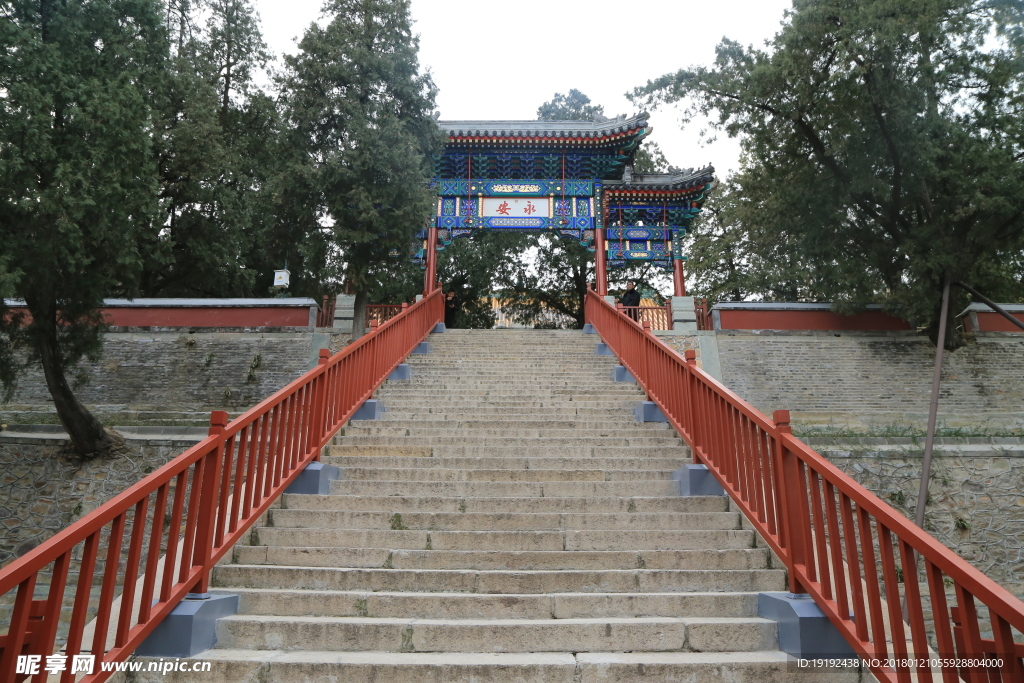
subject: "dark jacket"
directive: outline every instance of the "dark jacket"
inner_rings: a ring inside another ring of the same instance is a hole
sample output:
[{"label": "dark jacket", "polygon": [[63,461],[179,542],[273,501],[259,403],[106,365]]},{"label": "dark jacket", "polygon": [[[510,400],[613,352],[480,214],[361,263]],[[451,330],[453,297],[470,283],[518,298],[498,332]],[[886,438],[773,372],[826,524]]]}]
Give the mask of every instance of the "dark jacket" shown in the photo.
[{"label": "dark jacket", "polygon": [[624,306],[631,307],[639,306],[641,302],[641,294],[635,289],[631,290],[627,290],[618,301]]}]

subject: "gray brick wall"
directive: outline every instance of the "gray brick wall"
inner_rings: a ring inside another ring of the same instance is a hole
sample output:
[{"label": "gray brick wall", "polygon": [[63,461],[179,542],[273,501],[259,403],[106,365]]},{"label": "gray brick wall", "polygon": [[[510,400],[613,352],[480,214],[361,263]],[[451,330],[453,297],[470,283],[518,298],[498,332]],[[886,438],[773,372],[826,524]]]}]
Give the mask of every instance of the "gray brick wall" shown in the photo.
[{"label": "gray brick wall", "polygon": [[[80,369],[87,381],[75,391],[79,399],[102,416],[139,421],[196,417],[215,409],[237,412],[253,405],[303,374],[315,361],[319,348],[330,347],[335,350],[344,346],[346,339],[323,333],[227,333],[135,332],[106,334],[102,358],[95,364],[83,363]],[[0,422],[32,422],[33,414],[52,413],[52,403],[39,368],[33,367],[21,377],[18,388],[10,402],[0,406]]]},{"label": "gray brick wall", "polygon": [[[928,340],[912,334],[852,334],[848,333],[762,334],[719,332],[717,339],[723,381],[728,387],[769,415],[774,409],[788,409],[794,412],[794,421],[808,423],[842,423],[856,426],[901,423],[919,426],[927,414],[935,350]],[[1024,340],[1018,335],[981,336],[973,343],[945,355],[939,415],[946,427],[1024,428]]]}]

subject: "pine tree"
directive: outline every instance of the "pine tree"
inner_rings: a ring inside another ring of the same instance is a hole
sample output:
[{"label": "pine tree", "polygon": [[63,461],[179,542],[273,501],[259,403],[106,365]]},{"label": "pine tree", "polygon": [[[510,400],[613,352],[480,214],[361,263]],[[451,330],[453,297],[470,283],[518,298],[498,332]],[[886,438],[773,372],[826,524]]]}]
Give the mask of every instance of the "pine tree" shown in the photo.
[{"label": "pine tree", "polygon": [[316,255],[327,269],[334,266],[356,296],[356,330],[360,327],[369,292],[384,275],[377,266],[388,261],[399,267],[413,267],[392,254],[407,254],[414,237],[431,214],[435,197],[428,186],[433,174],[431,155],[440,150],[441,134],[433,118],[435,90],[429,75],[418,71],[418,41],[411,31],[408,0],[331,0],[324,7],[325,26],[310,25],[299,44],[299,54],[286,58],[286,73],[281,86],[296,155],[292,160],[291,186],[281,189],[289,204],[283,208],[299,218],[310,243],[323,245]]},{"label": "pine tree", "polygon": [[[686,100],[693,112],[717,113],[719,128],[741,137],[747,158],[734,181],[743,198],[737,220],[757,238],[750,243],[765,263],[781,247],[793,266],[807,273],[801,279],[807,295],[857,305],[875,301],[936,336],[943,281],[963,281],[995,298],[1011,301],[1024,296],[1019,272],[1012,272],[1024,248],[1024,128],[1020,94],[1024,86],[1024,5],[1004,0],[799,0],[767,51],[748,49],[728,40],[719,45],[715,66],[690,68],[662,77],[633,92],[636,101],[656,105]],[[967,300],[962,292],[950,298],[949,348],[962,343],[951,322]]]},{"label": "pine tree", "polygon": [[[264,264],[266,234],[272,213],[266,192],[271,178],[278,169],[276,148],[281,128],[273,101],[253,84],[257,72],[266,66],[270,58],[260,32],[258,18],[248,0],[213,0],[207,5],[179,1],[172,16],[178,30],[168,76],[161,91],[157,141],[161,184],[162,225],[150,249],[143,281],[143,293],[153,296],[249,296],[268,289],[273,265]],[[200,14],[206,14],[206,24],[200,27]],[[257,281],[262,274],[263,290]]]},{"label": "pine tree", "polygon": [[[89,456],[112,446],[117,440],[75,397],[66,374],[79,359],[98,355],[102,326],[98,311],[105,295],[134,293],[139,273],[141,236],[150,228],[157,203],[150,100],[161,75],[166,50],[159,5],[150,0],[3,0],[0,29],[0,178],[0,245],[15,295],[25,299],[29,315],[21,320],[0,304],[3,346],[24,346],[41,365],[56,411],[78,453]],[[0,376],[10,388],[9,372]]]}]

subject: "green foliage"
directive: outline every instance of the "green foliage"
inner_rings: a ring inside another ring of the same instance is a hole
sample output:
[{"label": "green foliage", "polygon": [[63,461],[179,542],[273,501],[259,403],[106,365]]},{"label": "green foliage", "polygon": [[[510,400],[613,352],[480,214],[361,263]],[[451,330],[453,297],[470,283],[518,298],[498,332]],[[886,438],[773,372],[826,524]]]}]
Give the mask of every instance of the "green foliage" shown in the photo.
[{"label": "green foliage", "polygon": [[[273,215],[266,189],[278,168],[276,143],[281,125],[273,101],[252,83],[256,72],[266,66],[270,58],[258,27],[258,18],[248,0],[211,0],[208,5],[177,4],[178,39],[160,95],[156,124],[161,192],[161,229],[154,233],[143,279],[143,294],[154,296],[240,296],[266,293],[274,269],[282,264],[266,263],[268,218]],[[203,29],[183,30],[197,25],[200,11],[208,15]]]},{"label": "green foliage", "polygon": [[[4,0],[0,39],[0,141],[0,239],[7,268],[17,267],[17,274],[6,271],[7,288],[26,300],[32,323],[23,326],[0,305],[3,348],[25,347],[31,358],[41,362],[58,413],[77,450],[84,456],[110,444],[101,424],[75,400],[64,373],[83,356],[95,357],[99,353],[101,325],[96,310],[106,295],[135,293],[141,268],[140,243],[151,225],[156,209],[155,157],[152,146],[151,100],[161,78],[166,48],[158,4],[149,0],[72,0],[64,3]],[[8,390],[15,376],[6,369],[0,376]]]},{"label": "green foliage", "polygon": [[593,254],[575,241],[548,235],[542,235],[536,238],[535,258],[532,264],[520,260],[515,269],[500,278],[503,297],[506,301],[504,308],[518,322],[525,324],[537,324],[544,319],[543,310],[555,311],[573,320],[573,327],[581,329],[585,321],[583,308],[588,284],[594,277]]},{"label": "green foliage", "polygon": [[604,106],[591,104],[590,98],[577,89],[571,89],[567,95],[556,93],[551,100],[540,105],[537,111],[538,120],[551,121],[595,121],[604,120]]},{"label": "green foliage", "polygon": [[467,238],[456,239],[438,254],[438,271],[444,292],[454,291],[459,305],[459,312],[454,325],[459,328],[491,329],[497,320],[489,300],[495,294],[495,284],[509,281],[525,263],[523,256],[537,241],[536,236],[513,231],[484,231]]},{"label": "green foliage", "polygon": [[[874,301],[935,334],[942,279],[962,280],[995,298],[1012,302],[1024,296],[1019,268],[1024,242],[1024,112],[1020,4],[977,0],[799,0],[767,52],[723,40],[713,67],[693,67],[662,77],[633,92],[633,100],[657,106],[686,100],[689,114],[717,114],[717,127],[742,138],[745,154],[743,169],[731,180],[740,198],[724,202],[715,228],[731,241],[720,250],[738,249],[747,272],[741,285],[729,274],[697,275],[714,284],[705,291],[732,290],[758,296],[832,299],[853,307]],[[954,295],[949,308],[955,314],[967,301],[963,294]],[[951,348],[960,341],[951,333]]]},{"label": "green foliage", "polygon": [[641,148],[637,150],[634,160],[634,172],[642,174],[645,173],[667,173],[670,169],[668,162],[661,148],[656,142],[645,140],[642,144]]},{"label": "green foliage", "polygon": [[[290,132],[288,144],[294,151],[279,189],[285,216],[297,220],[308,244],[305,261],[315,261],[327,276],[344,277],[350,287],[362,294],[393,275],[395,265],[412,268],[403,258],[388,262],[392,253],[406,255],[415,236],[432,210],[434,198],[427,184],[432,176],[431,154],[440,149],[441,133],[432,118],[435,90],[429,75],[418,73],[417,40],[411,32],[408,0],[333,0],[325,5],[326,26],[310,25],[300,42],[298,55],[286,57],[286,71],[281,84]],[[387,262],[393,266],[383,269],[374,266]]]}]

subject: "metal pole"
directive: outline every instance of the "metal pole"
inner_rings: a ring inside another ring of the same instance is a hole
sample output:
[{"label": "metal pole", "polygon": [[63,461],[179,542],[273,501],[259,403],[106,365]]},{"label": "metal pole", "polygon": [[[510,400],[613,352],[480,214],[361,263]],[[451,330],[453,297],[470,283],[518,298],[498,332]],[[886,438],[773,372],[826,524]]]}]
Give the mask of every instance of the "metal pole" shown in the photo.
[{"label": "metal pole", "polygon": [[993,302],[975,289],[966,284],[958,280],[955,284],[970,293],[973,297],[977,299],[1018,327],[1024,330],[1024,323],[1012,315],[997,304]]},{"label": "metal pole", "polygon": [[942,364],[947,322],[950,291],[950,277],[947,271],[944,281],[937,344],[929,410],[928,422],[922,468],[920,489],[915,512],[915,523],[923,529],[924,518],[930,474],[937,416]]}]

